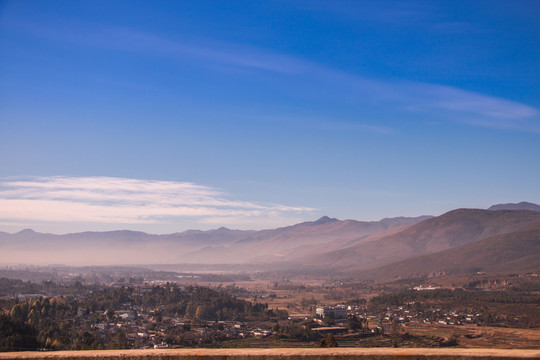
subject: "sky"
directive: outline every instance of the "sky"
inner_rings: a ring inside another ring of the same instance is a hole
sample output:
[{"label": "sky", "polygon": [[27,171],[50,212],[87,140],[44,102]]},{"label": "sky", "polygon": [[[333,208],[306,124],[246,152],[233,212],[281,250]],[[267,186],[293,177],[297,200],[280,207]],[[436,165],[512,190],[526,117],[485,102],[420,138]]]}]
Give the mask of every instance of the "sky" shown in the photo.
[{"label": "sky", "polygon": [[370,221],[397,216],[439,215],[454,208],[486,208],[494,204],[525,201],[540,203],[540,1],[294,1],[190,1],[58,1],[0,0],[0,231],[15,232],[26,228],[55,233],[128,229],[156,233],[215,228],[254,229],[272,228],[316,219],[322,216]]}]

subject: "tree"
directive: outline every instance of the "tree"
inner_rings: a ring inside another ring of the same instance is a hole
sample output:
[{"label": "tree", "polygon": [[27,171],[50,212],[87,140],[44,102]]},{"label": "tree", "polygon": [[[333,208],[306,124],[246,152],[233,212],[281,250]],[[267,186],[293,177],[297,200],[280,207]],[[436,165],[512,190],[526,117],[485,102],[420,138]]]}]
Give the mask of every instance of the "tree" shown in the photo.
[{"label": "tree", "polygon": [[5,315],[0,315],[0,351],[4,352],[7,351],[24,351],[37,350],[40,346],[40,345],[37,339],[37,331],[32,327],[21,322],[11,319]]},{"label": "tree", "polygon": [[110,309],[108,309],[106,313],[107,318],[110,322],[111,321],[114,319],[114,315],[115,315],[114,311]]},{"label": "tree", "polygon": [[391,327],[391,334],[395,336],[400,334],[402,330],[402,325],[399,321],[394,319],[392,322]]},{"label": "tree", "polygon": [[357,331],[361,331],[363,328],[363,321],[360,319],[355,315],[351,316],[349,316],[346,322],[347,327],[352,330]]},{"label": "tree", "polygon": [[119,331],[116,335],[114,340],[115,340],[112,344],[112,348],[115,349],[128,349],[129,345],[126,334],[124,331]]},{"label": "tree", "polygon": [[330,333],[326,338],[320,340],[319,343],[319,347],[338,347],[338,345],[333,335],[333,334]]},{"label": "tree", "polygon": [[197,305],[196,311],[194,316],[194,320],[198,321],[199,320],[203,320],[204,314],[204,307],[200,305],[198,307]]}]

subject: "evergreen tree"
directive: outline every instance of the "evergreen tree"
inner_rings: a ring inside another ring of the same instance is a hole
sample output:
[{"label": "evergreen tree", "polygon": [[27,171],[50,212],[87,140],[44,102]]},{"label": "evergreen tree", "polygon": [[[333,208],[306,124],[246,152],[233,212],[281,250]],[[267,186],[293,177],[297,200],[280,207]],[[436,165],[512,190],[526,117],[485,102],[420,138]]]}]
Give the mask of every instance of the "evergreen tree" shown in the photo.
[{"label": "evergreen tree", "polygon": [[15,351],[24,351],[39,350],[40,345],[37,339],[37,330],[31,326],[16,320],[10,319],[8,316],[0,315],[0,352]]}]

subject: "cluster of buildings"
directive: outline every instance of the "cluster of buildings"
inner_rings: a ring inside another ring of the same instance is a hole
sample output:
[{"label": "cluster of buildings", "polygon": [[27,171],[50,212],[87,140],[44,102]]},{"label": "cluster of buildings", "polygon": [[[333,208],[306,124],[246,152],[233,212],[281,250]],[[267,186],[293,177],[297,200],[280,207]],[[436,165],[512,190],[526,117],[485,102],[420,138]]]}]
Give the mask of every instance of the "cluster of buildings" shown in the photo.
[{"label": "cluster of buildings", "polygon": [[177,318],[165,317],[158,319],[152,315],[152,311],[134,306],[129,310],[115,311],[113,316],[106,312],[98,314],[92,314],[83,309],[78,312],[80,322],[93,322],[89,325],[104,343],[112,342],[122,332],[125,336],[129,347],[140,348],[167,348],[175,343],[190,346],[210,343],[214,341],[220,341],[253,337],[263,338],[272,334],[271,329],[263,326],[259,323],[255,323],[235,321],[199,321],[195,323],[187,322],[183,319]]},{"label": "cluster of buildings", "polygon": [[[365,320],[374,326],[379,323],[386,322],[413,323],[435,323],[445,325],[457,325],[476,324],[481,323],[482,313],[476,311],[452,310],[444,310],[440,308],[430,308],[423,310],[415,309],[414,302],[407,306],[399,306],[392,308],[388,308],[384,311],[376,313],[369,312],[365,306],[347,306],[343,305],[329,306],[321,306],[316,308],[314,320],[322,324],[326,321],[330,320],[337,323],[345,322],[351,316],[355,316],[359,319]],[[308,315],[305,314],[289,315],[289,320],[302,319],[308,319]]]},{"label": "cluster of buildings", "polygon": [[[479,324],[482,314],[475,311],[451,310],[444,310],[440,308],[430,308],[422,310],[415,309],[414,306],[399,306],[392,308],[387,308],[385,311],[375,314],[364,311],[357,311],[350,314],[355,315],[362,319],[366,319],[372,323],[377,322],[397,322],[405,324],[412,323],[427,323],[431,324],[435,323],[445,325],[456,325]],[[413,303],[408,305],[415,305]]]}]

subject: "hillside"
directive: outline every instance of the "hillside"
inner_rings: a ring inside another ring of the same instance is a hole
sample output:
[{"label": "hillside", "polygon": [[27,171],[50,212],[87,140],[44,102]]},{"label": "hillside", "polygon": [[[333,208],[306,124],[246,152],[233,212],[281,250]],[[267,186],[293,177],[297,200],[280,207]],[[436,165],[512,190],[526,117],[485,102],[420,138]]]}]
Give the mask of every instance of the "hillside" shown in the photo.
[{"label": "hillside", "polygon": [[406,278],[423,277],[442,274],[453,274],[482,272],[493,273],[509,273],[540,272],[540,221],[508,234],[499,235],[436,253],[412,258],[361,273],[359,277],[383,281],[387,281]]},{"label": "hillside", "polygon": [[301,259],[304,264],[334,266],[341,267],[348,270],[363,270],[380,266],[422,255],[434,253],[494,236],[509,233],[517,230],[540,220],[540,213],[529,211],[496,211],[473,209],[458,209],[414,225],[398,233],[384,237],[375,241],[356,244],[336,251],[332,251]]}]

